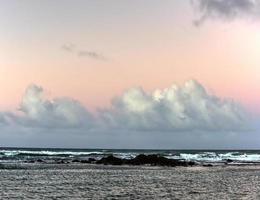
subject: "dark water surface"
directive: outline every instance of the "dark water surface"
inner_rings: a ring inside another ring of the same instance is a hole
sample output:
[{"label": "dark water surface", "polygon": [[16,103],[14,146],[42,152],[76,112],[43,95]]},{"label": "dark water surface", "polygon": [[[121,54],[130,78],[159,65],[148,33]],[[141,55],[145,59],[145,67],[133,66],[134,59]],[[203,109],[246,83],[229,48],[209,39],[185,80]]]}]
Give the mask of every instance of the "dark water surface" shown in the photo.
[{"label": "dark water surface", "polygon": [[173,159],[179,159],[200,162],[211,162],[215,163],[224,162],[229,159],[237,163],[260,163],[260,150],[146,150],[116,149],[51,149],[29,148],[0,148],[0,163],[11,162],[22,162],[33,161],[39,159],[47,162],[51,162],[56,160],[60,160],[85,159],[92,158],[99,159],[105,156],[112,154],[117,157],[124,158],[133,158],[139,154],[158,154],[165,157]]},{"label": "dark water surface", "polygon": [[66,165],[30,164],[26,164],[24,169],[0,170],[0,199],[235,199],[260,199],[260,166],[254,166],[196,167],[179,167],[173,168],[151,167],[108,166],[86,165],[76,165],[70,164]]}]

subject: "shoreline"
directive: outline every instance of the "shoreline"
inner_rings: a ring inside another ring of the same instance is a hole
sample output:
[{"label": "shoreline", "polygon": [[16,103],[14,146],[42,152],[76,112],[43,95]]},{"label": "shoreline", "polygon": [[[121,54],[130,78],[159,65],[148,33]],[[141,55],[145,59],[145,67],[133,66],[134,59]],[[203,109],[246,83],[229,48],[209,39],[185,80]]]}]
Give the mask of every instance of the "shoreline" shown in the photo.
[{"label": "shoreline", "polygon": [[164,170],[187,169],[195,170],[214,169],[224,169],[256,169],[260,170],[260,163],[255,163],[233,164],[220,164],[204,165],[182,166],[177,166],[173,167],[169,166],[163,166],[141,165],[111,165],[88,163],[64,163],[60,164],[56,163],[0,163],[0,170],[48,170],[57,169],[64,170],[68,169],[79,170],[88,169],[115,170]]}]

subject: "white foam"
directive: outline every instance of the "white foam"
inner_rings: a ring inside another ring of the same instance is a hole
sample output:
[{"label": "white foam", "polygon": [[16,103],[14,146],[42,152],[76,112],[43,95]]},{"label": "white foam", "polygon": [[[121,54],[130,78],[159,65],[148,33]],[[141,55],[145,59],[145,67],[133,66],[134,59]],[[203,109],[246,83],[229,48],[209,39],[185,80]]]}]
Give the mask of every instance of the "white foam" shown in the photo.
[{"label": "white foam", "polygon": [[[224,162],[229,159],[237,163],[242,162],[260,162],[260,154],[254,152],[250,153],[237,152],[230,152],[220,153],[214,152],[186,153],[174,154],[174,152],[168,153],[161,152],[166,158],[173,159],[180,159],[188,161],[207,162]],[[50,156],[66,156],[70,157],[79,156],[93,156],[99,158],[106,155],[111,154],[115,156],[120,158],[129,159],[133,158],[141,153],[132,151],[127,152],[113,151],[114,150],[109,151],[99,150],[101,151],[96,150],[92,151],[65,151],[59,150],[61,151],[43,150],[7,150],[2,149],[0,152],[0,158],[4,158],[9,157],[13,159],[23,153],[26,157],[26,154],[34,156],[39,156],[43,155]],[[156,152],[148,152],[149,155]]]},{"label": "white foam", "polygon": [[41,155],[46,155],[53,156],[58,155],[56,156],[63,155],[84,155],[101,154],[105,154],[102,152],[97,151],[89,152],[85,152],[67,151],[38,151],[20,150],[0,150],[0,153],[4,154],[6,156],[15,156],[21,154]]},{"label": "white foam", "polygon": [[183,159],[189,161],[195,161],[214,162],[218,162],[225,161],[229,159],[238,162],[260,162],[260,154],[245,154],[247,153],[240,154],[237,152],[232,152],[220,154],[217,154],[213,152],[202,152],[204,153],[194,154],[181,153],[180,156],[168,156],[168,158],[177,159]]}]

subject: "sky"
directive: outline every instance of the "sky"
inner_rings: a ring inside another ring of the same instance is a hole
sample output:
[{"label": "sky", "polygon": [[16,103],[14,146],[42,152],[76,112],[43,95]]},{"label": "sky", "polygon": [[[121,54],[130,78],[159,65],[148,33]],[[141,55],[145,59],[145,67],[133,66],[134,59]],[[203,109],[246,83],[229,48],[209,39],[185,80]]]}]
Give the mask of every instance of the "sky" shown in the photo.
[{"label": "sky", "polygon": [[114,1],[68,0],[58,1],[48,0],[0,0],[0,146],[48,147],[99,148],[222,148],[260,148],[260,58],[259,54],[260,44],[260,0],[164,0],[122,0]]}]

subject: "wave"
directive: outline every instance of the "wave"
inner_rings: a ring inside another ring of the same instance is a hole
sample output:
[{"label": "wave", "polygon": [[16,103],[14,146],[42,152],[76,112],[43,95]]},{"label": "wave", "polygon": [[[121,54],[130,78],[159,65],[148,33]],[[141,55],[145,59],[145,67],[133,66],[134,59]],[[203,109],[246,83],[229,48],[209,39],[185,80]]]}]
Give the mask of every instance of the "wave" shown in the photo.
[{"label": "wave", "polygon": [[91,152],[85,152],[61,151],[37,151],[19,150],[1,150],[0,153],[1,156],[13,157],[18,156],[78,156],[95,155],[102,155],[103,153],[104,152],[99,152],[95,151]]},{"label": "wave", "polygon": [[156,154],[172,159],[176,159],[188,161],[203,162],[209,162],[214,163],[230,161],[241,163],[245,162],[260,163],[260,151],[190,151],[186,150],[180,151],[168,150],[162,151],[164,150],[131,150],[81,150],[49,150],[11,149],[0,149],[0,162],[3,162],[7,160],[20,161],[35,159],[51,160],[52,159],[64,159],[62,158],[70,159],[82,157],[83,158],[90,158],[101,159],[101,158],[112,154],[117,157],[125,159],[131,159],[135,157],[140,154]]},{"label": "wave", "polygon": [[252,154],[235,152],[221,153],[208,152],[205,152],[197,154],[192,154],[182,153],[178,156],[167,156],[167,158],[177,159],[181,159],[189,161],[208,162],[226,162],[227,160],[239,162],[260,162],[260,154]]}]

